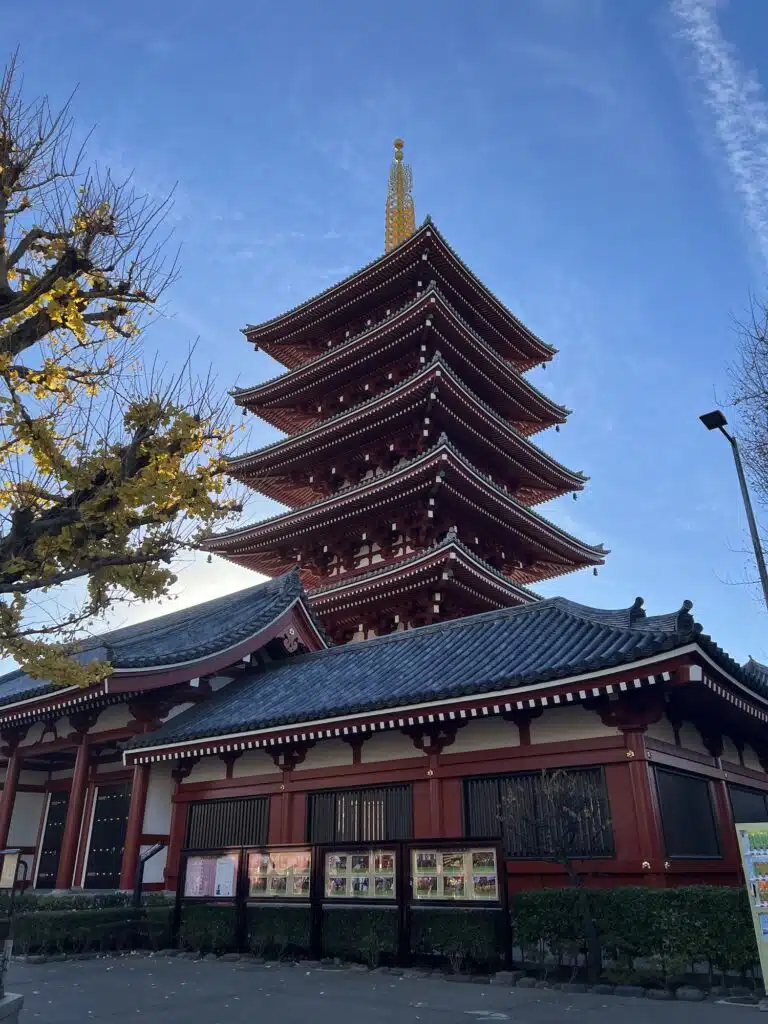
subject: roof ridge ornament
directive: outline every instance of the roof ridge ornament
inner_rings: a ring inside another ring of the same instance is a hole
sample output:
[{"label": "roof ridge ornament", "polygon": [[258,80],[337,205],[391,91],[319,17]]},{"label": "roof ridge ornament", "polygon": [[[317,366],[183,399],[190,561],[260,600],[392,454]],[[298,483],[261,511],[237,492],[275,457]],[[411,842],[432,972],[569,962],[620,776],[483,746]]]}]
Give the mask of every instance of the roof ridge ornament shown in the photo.
[{"label": "roof ridge ornament", "polygon": [[636,597],[632,607],[630,608],[629,615],[630,627],[638,620],[646,618],[646,612],[643,606],[645,600],[641,597]]},{"label": "roof ridge ornament", "polygon": [[695,630],[696,623],[690,612],[693,605],[691,601],[686,599],[677,614],[676,621],[676,632],[689,633]]},{"label": "roof ridge ornament", "polygon": [[412,192],[412,171],[410,165],[403,163],[404,141],[398,137],[394,142],[394,156],[390,167],[386,205],[385,238],[385,253],[391,251],[415,233],[415,210]]}]

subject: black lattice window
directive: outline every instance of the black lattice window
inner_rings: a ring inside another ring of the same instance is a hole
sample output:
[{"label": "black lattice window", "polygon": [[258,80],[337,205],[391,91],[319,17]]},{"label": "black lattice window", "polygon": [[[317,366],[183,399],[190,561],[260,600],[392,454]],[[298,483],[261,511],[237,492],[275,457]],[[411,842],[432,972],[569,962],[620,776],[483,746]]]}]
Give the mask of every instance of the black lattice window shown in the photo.
[{"label": "black lattice window", "polygon": [[111,889],[119,887],[120,871],[130,805],[131,787],[129,783],[112,785],[101,785],[97,788],[85,874],[84,887],[88,889]]},{"label": "black lattice window", "polygon": [[399,785],[386,787],[351,790],[338,790],[319,792],[310,795],[308,803],[307,840],[313,843],[358,842],[373,842],[403,840],[412,838],[412,798],[410,785]]},{"label": "black lattice window", "polygon": [[768,793],[741,786],[729,785],[728,787],[734,822],[739,823],[756,823],[768,820]]},{"label": "black lattice window", "polygon": [[581,769],[464,779],[465,833],[470,838],[502,838],[507,857],[544,859],[561,857],[588,858],[613,856],[614,850],[609,804],[603,769],[599,766]]},{"label": "black lattice window", "polygon": [[666,853],[670,858],[720,857],[720,848],[712,801],[711,787],[708,779],[656,767],[655,773]]},{"label": "black lattice window", "polygon": [[37,889],[51,889],[55,888],[60,852],[64,834],[69,798],[69,793],[65,791],[51,792],[50,796],[39,857],[36,884]]},{"label": "black lattice window", "polygon": [[268,799],[264,797],[244,797],[195,802],[189,805],[185,847],[192,850],[211,850],[230,847],[264,845],[267,840],[268,812]]}]

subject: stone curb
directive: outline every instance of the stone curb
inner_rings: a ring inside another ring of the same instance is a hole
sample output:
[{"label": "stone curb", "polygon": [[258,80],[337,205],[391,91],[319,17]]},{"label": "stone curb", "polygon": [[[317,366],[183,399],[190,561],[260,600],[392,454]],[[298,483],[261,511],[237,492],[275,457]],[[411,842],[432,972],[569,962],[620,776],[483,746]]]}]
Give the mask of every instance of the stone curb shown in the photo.
[{"label": "stone curb", "polygon": [[[717,986],[709,991],[690,986],[680,986],[674,990],[627,985],[602,983],[591,985],[574,982],[551,982],[534,977],[521,970],[502,971],[490,976],[486,975],[447,974],[427,968],[368,967],[358,963],[343,963],[338,957],[319,961],[275,961],[274,966],[299,967],[336,973],[386,974],[406,980],[437,979],[456,984],[478,984],[560,991],[573,994],[598,994],[650,999],[654,1001],[666,1001],[675,1000],[689,1002],[714,1001],[736,998],[757,1000],[759,994],[740,986],[729,987]],[[125,952],[36,955],[14,955],[12,961],[20,964],[39,965],[72,961],[123,959],[128,957],[189,959],[200,963],[217,962],[251,966],[273,965],[262,957],[251,954],[226,953],[219,955],[169,949],[157,951],[142,950]]]}]

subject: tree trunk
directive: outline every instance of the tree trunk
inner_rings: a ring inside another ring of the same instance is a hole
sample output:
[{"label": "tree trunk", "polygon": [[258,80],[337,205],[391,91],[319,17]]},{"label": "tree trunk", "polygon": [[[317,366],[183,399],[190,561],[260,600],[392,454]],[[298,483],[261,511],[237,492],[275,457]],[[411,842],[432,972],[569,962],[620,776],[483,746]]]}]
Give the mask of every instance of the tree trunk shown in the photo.
[{"label": "tree trunk", "polygon": [[587,949],[587,974],[589,982],[598,982],[602,969],[602,953],[599,933],[592,915],[586,890],[583,883],[583,877],[579,873],[574,871],[571,866],[567,864],[566,868],[569,879],[569,883],[577,889],[577,905],[581,917],[583,932]]}]

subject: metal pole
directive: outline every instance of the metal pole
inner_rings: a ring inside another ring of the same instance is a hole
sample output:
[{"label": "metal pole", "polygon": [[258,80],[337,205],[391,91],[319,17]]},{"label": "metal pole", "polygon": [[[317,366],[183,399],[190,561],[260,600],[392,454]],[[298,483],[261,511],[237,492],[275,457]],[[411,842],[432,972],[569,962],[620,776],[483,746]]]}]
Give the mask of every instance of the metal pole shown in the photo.
[{"label": "metal pole", "polygon": [[721,425],[719,429],[730,443],[742,494],[759,574],[766,608],[768,611],[768,573],[764,556],[761,545],[746,479],[736,439],[729,434]]}]

